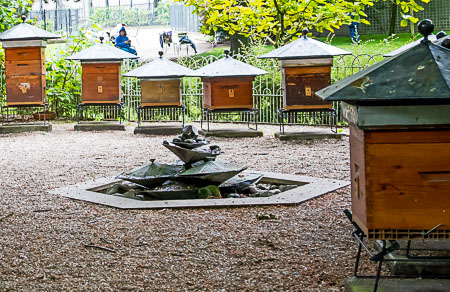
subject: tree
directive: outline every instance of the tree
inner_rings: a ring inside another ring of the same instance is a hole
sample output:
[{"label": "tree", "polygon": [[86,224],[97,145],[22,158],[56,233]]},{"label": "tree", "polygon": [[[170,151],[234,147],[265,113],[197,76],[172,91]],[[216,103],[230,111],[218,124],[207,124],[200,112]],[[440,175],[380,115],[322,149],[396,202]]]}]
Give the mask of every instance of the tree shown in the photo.
[{"label": "tree", "polygon": [[30,0],[3,0],[0,4],[0,32],[6,31],[17,24],[22,22],[21,16],[25,15],[26,16],[31,9],[32,1]]},{"label": "tree", "polygon": [[[295,0],[175,0],[182,1],[187,6],[195,6],[195,11],[202,19],[202,32],[210,34],[220,28],[228,31],[230,35],[238,34],[247,36],[251,36],[255,39],[266,39],[276,46],[280,46],[298,37],[304,28],[313,28],[320,32],[327,31],[333,32],[344,24],[349,24],[352,20],[362,23],[369,24],[366,13],[364,11],[366,7],[373,6],[376,1],[391,1],[401,8],[403,15],[402,25],[406,26],[409,21],[415,22],[419,20],[406,13],[413,11],[418,11],[424,9],[413,0]],[[431,0],[419,0],[426,3]]]}]

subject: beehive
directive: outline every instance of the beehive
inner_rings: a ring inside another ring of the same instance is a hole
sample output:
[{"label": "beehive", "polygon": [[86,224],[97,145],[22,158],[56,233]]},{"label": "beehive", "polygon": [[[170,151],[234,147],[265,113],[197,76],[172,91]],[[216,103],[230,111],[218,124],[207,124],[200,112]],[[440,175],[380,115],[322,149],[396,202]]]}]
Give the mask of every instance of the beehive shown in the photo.
[{"label": "beehive", "polygon": [[6,31],[0,35],[0,39],[2,42],[2,46],[5,50],[5,65],[6,87],[6,106],[40,106],[46,104],[46,79],[45,54],[46,40],[60,37],[25,23],[22,23]]},{"label": "beehive", "polygon": [[121,104],[121,61],[125,59],[134,59],[139,57],[114,47],[108,44],[103,44],[103,38],[101,38],[101,43],[95,45],[73,55],[66,59],[71,60],[80,60],[82,68],[82,104],[87,105],[96,105]]},{"label": "beehive", "polygon": [[353,219],[370,239],[450,238],[450,75],[446,68],[450,68],[450,50],[426,40],[428,34],[432,33],[427,22],[419,24],[419,31],[425,35],[425,40],[406,51],[389,59],[383,61],[318,92],[317,95],[328,100],[342,100],[344,115],[350,126],[350,148],[352,208]]},{"label": "beehive", "polygon": [[302,37],[290,43],[259,57],[260,59],[271,58],[275,58],[281,60],[283,84],[283,103],[286,110],[330,109],[332,109],[332,103],[317,97],[315,93],[319,90],[330,85],[331,81],[331,68],[333,64],[333,56],[344,55],[348,55],[352,53],[338,48],[315,40],[307,37],[308,30],[304,29]]},{"label": "beehive", "polygon": [[204,94],[203,101],[203,107],[210,110],[223,109],[227,109],[231,110],[238,109],[254,109],[252,90],[254,77],[260,75],[269,73],[268,72],[234,59],[228,55],[228,50],[225,57],[206,66],[194,72],[193,76],[202,77]]},{"label": "beehive", "polygon": [[141,107],[169,107],[171,106],[178,107],[182,105],[181,89],[181,78],[194,72],[190,69],[177,64],[163,57],[161,52],[159,52],[160,57],[145,65],[129,72],[123,75],[125,77],[135,77],[140,79],[141,89]]}]

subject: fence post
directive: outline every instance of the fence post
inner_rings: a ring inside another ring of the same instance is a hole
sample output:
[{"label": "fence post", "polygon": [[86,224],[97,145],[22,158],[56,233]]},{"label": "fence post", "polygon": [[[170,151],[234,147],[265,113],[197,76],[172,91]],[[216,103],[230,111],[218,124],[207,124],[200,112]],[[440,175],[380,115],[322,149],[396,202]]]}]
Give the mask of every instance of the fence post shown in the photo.
[{"label": "fence post", "polygon": [[44,26],[44,30],[47,30],[46,15],[46,11],[44,8],[43,12],[43,16]]}]

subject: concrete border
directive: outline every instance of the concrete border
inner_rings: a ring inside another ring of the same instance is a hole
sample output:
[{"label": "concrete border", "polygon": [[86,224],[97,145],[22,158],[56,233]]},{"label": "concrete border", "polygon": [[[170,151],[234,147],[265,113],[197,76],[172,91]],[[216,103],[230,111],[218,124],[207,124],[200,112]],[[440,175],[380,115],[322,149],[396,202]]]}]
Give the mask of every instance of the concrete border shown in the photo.
[{"label": "concrete border", "polygon": [[[450,279],[434,279],[412,278],[384,278],[382,276],[379,282],[378,291],[387,292],[431,292],[429,291],[438,292],[448,292],[450,285]],[[361,278],[351,277],[346,280],[345,287],[345,291],[350,292],[372,292],[375,284],[375,278]]]},{"label": "concrete border", "polygon": [[316,178],[311,177],[265,172],[260,172],[264,174],[263,181],[276,183],[274,182],[296,183],[303,184],[296,188],[270,197],[246,198],[201,199],[189,200],[141,201],[94,192],[97,189],[102,188],[109,184],[117,183],[119,180],[112,177],[108,177],[60,188],[50,191],[51,194],[60,195],[64,197],[105,205],[121,209],[161,209],[166,208],[229,207],[258,206],[271,205],[296,205],[349,185],[350,181]]},{"label": "concrete border", "polygon": [[92,121],[94,122],[84,122],[78,123],[74,125],[74,130],[77,131],[125,131],[126,129],[125,124],[120,124],[117,122],[108,122],[104,121],[96,122]]},{"label": "concrete border", "polygon": [[167,125],[146,125],[144,126],[136,127],[134,130],[134,134],[156,135],[176,135],[181,134],[183,129],[182,125],[177,126]]},{"label": "concrete border", "polygon": [[198,132],[205,137],[212,137],[231,138],[242,138],[257,137],[261,137],[263,136],[263,132],[249,129],[217,129],[208,131],[204,130]]},{"label": "concrete border", "polygon": [[279,133],[281,132],[277,132],[273,135],[277,138],[282,141],[297,140],[308,140],[319,139],[317,140],[326,139],[340,139],[346,134],[339,133],[315,131],[307,131],[305,132],[286,132],[283,134]]},{"label": "concrete border", "polygon": [[37,123],[34,123],[30,124],[14,124],[4,125],[0,126],[0,134],[19,133],[28,132],[41,131],[48,132],[52,131],[52,125],[48,123],[49,124]]},{"label": "concrete border", "polygon": [[[432,258],[424,260],[414,260],[414,258],[407,258],[405,251],[396,250],[385,256],[390,260],[386,262],[389,268],[394,275],[397,275],[413,277],[448,277],[450,274],[450,259],[442,259]],[[426,249],[438,251],[447,252],[450,250],[450,241],[446,240],[427,240],[418,239],[412,240],[411,249]],[[382,248],[382,241],[376,240],[374,243],[374,248],[380,252]],[[401,248],[407,248],[407,240],[397,240]],[[388,247],[390,244],[388,240]]]}]

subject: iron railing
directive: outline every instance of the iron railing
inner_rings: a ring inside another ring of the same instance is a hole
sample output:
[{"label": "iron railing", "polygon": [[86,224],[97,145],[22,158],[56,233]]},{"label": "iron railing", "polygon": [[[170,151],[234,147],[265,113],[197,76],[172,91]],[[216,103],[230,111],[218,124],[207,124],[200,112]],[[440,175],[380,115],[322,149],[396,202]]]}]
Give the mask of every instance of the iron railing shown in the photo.
[{"label": "iron railing", "polygon": [[[237,55],[233,57],[271,73],[256,77],[253,83],[253,95],[255,107],[259,109],[258,117],[259,123],[274,124],[278,123],[278,110],[283,107],[283,88],[279,61],[272,59],[259,59],[255,56],[245,56]],[[332,69],[332,82],[342,79],[378,62],[384,59],[382,55],[374,55],[362,54],[346,56],[335,57]],[[200,78],[194,77],[189,77],[182,80],[182,100],[186,108],[186,121],[200,121],[201,113],[203,97],[203,87]],[[136,109],[140,104],[140,81],[135,78],[122,78],[122,98],[125,105],[125,119],[132,121],[137,121]],[[321,125],[330,124],[329,115],[314,112],[297,114],[295,118],[288,115],[288,123]],[[198,69],[225,56],[211,56],[193,56],[180,58],[176,61],[182,65],[194,69]],[[168,109],[159,110],[157,114],[143,112],[143,120],[164,121],[177,121],[181,119],[181,114],[178,109]],[[240,115],[228,117],[212,114],[211,119],[217,122],[247,122],[246,115]],[[112,119],[118,119],[118,110],[107,108],[98,108],[94,111],[101,117]],[[141,65],[134,61],[124,61],[122,67],[123,74]],[[1,69],[0,84],[2,91],[1,101],[5,103],[4,70],[3,64]],[[338,114],[338,123],[343,121],[338,102],[333,105]],[[76,117],[76,110],[66,113],[70,117]],[[47,80],[47,89],[52,86],[52,80]],[[51,103],[51,109],[55,110],[55,105]],[[75,97],[73,103],[79,102]],[[76,103],[72,107],[76,109]]]}]

